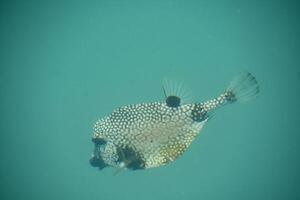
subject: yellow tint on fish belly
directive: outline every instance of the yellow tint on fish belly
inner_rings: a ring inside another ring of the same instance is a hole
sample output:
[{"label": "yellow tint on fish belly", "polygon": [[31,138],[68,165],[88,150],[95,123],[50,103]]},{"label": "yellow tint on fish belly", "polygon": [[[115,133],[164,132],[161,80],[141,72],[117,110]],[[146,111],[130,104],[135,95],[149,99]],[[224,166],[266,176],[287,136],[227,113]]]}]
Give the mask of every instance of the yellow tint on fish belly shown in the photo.
[{"label": "yellow tint on fish belly", "polygon": [[184,125],[180,123],[175,123],[174,126],[169,127],[165,127],[161,129],[164,132],[160,132],[160,137],[156,137],[156,140],[158,140],[159,145],[149,145],[148,148],[141,148],[140,153],[143,157],[145,161],[145,168],[149,168],[161,166],[167,164],[172,161],[176,160],[177,158],[185,152],[195,138],[200,132],[206,120],[200,123],[191,122]]}]

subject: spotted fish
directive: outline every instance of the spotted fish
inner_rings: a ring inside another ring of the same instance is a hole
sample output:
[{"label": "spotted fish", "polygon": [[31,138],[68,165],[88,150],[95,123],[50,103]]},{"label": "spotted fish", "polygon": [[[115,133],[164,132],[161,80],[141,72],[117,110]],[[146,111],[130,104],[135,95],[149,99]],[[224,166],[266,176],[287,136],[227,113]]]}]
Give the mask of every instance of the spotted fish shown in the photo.
[{"label": "spotted fish", "polygon": [[216,98],[202,103],[182,103],[182,99],[180,95],[166,93],[165,101],[161,102],[145,103],[124,106],[117,109],[107,116],[95,123],[92,139],[94,146],[94,151],[90,162],[92,166],[102,169],[109,166],[118,168],[135,170],[140,169],[145,169],[162,166],[173,161],[183,154],[201,130],[214,111],[221,106],[239,101],[244,101],[252,99],[259,93],[259,87],[255,78],[249,73],[243,73],[233,79],[225,91]]}]

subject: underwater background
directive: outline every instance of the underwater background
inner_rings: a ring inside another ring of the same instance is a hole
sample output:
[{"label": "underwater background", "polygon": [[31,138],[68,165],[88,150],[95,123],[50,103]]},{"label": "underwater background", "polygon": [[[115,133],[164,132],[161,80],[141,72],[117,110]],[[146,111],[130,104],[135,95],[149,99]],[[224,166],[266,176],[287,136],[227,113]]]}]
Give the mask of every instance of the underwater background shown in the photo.
[{"label": "underwater background", "polygon": [[[215,199],[300,199],[300,133],[299,129],[300,101],[300,30],[299,15],[300,3],[296,1],[216,1],[185,1],[173,0],[151,1],[103,1],[13,1],[0,1],[0,109],[1,113],[0,166],[0,199],[66,199],[112,200],[153,199],[161,200],[200,199],[210,200]],[[91,166],[88,161],[94,148],[91,140],[93,125],[98,119],[105,116],[117,107],[133,103],[163,101],[162,78],[167,77],[175,78],[186,83],[193,92],[195,102],[201,102],[214,97],[224,90],[234,75],[247,70],[257,78],[261,89],[260,97],[250,102],[231,105],[218,110],[186,152],[177,160],[166,166],[147,170],[115,172],[114,168],[107,168],[101,171]]]}]

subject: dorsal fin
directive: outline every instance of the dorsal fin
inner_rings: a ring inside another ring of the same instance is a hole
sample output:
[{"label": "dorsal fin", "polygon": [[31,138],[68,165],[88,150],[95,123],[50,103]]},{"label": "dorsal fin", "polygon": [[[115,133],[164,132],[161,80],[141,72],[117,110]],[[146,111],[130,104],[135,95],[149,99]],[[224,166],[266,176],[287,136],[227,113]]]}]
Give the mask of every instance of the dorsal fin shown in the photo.
[{"label": "dorsal fin", "polygon": [[190,103],[192,99],[192,97],[191,92],[187,89],[186,85],[182,82],[178,82],[165,78],[164,77],[163,84],[163,89],[165,97],[165,101],[168,107],[178,107],[182,104]]},{"label": "dorsal fin", "polygon": [[180,97],[176,96],[169,96],[166,98],[166,102],[167,106],[172,107],[179,107],[180,105],[180,101],[181,101]]}]

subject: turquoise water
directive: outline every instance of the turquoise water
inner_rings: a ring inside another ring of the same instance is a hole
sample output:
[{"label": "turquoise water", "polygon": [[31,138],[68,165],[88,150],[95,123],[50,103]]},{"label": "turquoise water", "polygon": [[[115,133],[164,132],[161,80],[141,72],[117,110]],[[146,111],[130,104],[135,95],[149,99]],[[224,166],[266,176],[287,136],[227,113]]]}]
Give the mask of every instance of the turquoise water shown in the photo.
[{"label": "turquoise water", "polygon": [[[126,199],[207,199],[300,199],[299,115],[300,67],[299,55],[300,45],[299,3],[295,1],[165,1],[73,1],[44,2],[34,1],[0,1],[0,88],[1,134],[0,199],[102,199],[107,200]],[[100,171],[90,166],[88,161],[93,149],[91,140],[93,123],[119,106],[135,103],[157,101],[163,98],[161,80],[166,76],[176,77],[185,82],[193,92],[195,101],[204,101],[216,96],[225,88],[233,76],[242,71],[249,71],[255,75],[261,87],[260,97],[248,103],[231,105],[218,110],[185,154],[173,163],[163,167],[138,171],[126,171],[115,175],[115,170],[110,168]]]}]

